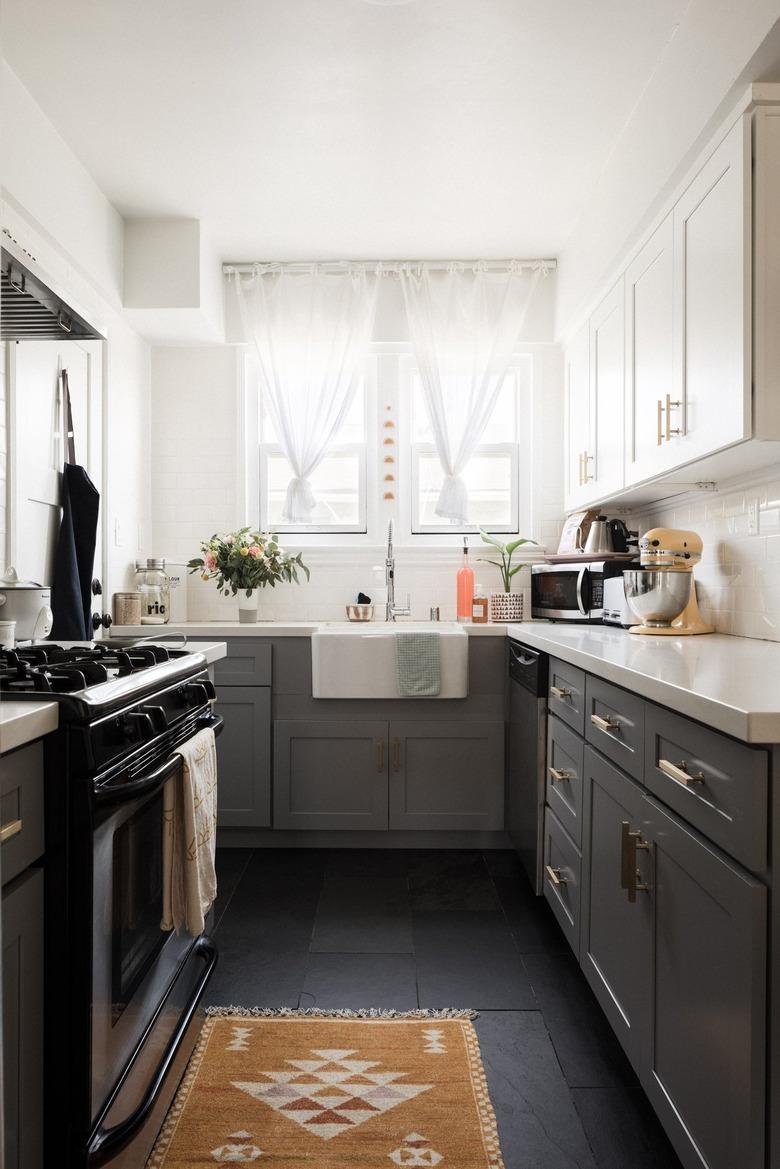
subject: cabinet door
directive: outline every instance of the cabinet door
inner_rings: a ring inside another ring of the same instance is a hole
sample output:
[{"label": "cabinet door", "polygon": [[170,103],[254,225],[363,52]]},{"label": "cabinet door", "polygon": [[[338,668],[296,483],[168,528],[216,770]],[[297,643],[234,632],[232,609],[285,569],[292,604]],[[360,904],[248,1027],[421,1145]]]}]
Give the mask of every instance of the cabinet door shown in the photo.
[{"label": "cabinet door", "polygon": [[[641,788],[591,748],[586,746],[584,768],[585,786],[581,906],[581,967],[635,1069],[639,1072],[646,1059],[649,1035],[651,991],[651,949],[653,911],[649,888],[649,853],[643,849],[636,851],[636,864],[628,874],[626,861],[633,858],[633,845],[646,843],[637,836],[628,839],[626,833],[641,831],[643,797]],[[630,884],[636,881],[635,899],[631,900]]]},{"label": "cabinet door", "polygon": [[590,344],[589,327],[587,323],[575,336],[567,347],[565,357],[567,420],[567,438],[566,507],[569,511],[575,509],[584,502],[589,492],[588,484],[585,478],[585,454],[593,445],[591,429]]},{"label": "cabinet door", "polygon": [[681,396],[675,424],[684,434],[678,445],[680,463],[705,455],[750,435],[751,374],[750,369],[750,122],[747,114],[733,129],[692,182],[674,208],[675,291],[675,352]]},{"label": "cabinet door", "polygon": [[585,496],[587,500],[602,499],[624,487],[624,286],[622,276],[590,318],[590,346],[591,390],[594,439],[587,451]]},{"label": "cabinet door", "polygon": [[217,711],[225,720],[224,731],[217,740],[218,766],[218,827],[268,827],[271,823],[270,803],[271,781],[270,743],[271,739],[271,687],[237,686],[231,685],[219,687]]},{"label": "cabinet door", "polygon": [[767,889],[649,798],[645,797],[642,830],[653,846],[653,898],[655,910],[653,1022],[649,1067],[642,1077],[645,1088],[685,1163],[706,1165],[710,1169],[762,1169],[764,1162],[766,905]]},{"label": "cabinet door", "polygon": [[625,387],[626,422],[625,439],[625,476],[627,484],[637,483],[663,471],[678,459],[679,440],[673,435],[667,440],[667,395],[669,400],[669,429],[677,427],[675,408],[670,405],[679,398],[679,389],[675,381],[674,350],[674,281],[673,218],[671,212],[632,262],[625,273],[625,340],[626,344]]},{"label": "cabinet door", "polygon": [[43,1120],[43,871],[31,868],[2,891],[2,948],[4,1169],[39,1169],[43,1162],[42,1136]]},{"label": "cabinet door", "polygon": [[295,720],[275,722],[274,811],[274,827],[285,829],[388,829],[388,779],[387,722]]},{"label": "cabinet door", "polygon": [[502,830],[504,825],[504,723],[470,724],[426,721],[422,722],[390,722],[390,829],[451,829]]}]

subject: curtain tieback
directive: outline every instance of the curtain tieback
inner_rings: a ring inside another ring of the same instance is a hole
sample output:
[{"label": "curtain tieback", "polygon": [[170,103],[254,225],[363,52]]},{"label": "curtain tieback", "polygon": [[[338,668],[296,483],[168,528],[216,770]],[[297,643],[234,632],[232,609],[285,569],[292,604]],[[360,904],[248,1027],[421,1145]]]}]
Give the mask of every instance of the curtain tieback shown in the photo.
[{"label": "curtain tieback", "polygon": [[435,509],[435,514],[443,518],[449,519],[454,522],[466,523],[468,510],[468,492],[465,482],[461,476],[449,474],[445,477]]},{"label": "curtain tieback", "polygon": [[283,519],[292,522],[305,522],[314,510],[316,505],[315,497],[309,480],[304,477],[293,477],[288,484],[283,512]]}]

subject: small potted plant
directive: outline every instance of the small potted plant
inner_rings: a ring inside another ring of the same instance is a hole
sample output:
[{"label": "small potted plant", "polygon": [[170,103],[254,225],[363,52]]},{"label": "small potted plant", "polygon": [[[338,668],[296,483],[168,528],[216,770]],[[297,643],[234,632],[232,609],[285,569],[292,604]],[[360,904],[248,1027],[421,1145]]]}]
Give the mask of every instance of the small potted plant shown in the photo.
[{"label": "small potted plant", "polygon": [[479,557],[481,561],[494,565],[500,570],[503,591],[490,591],[490,613],[492,622],[520,622],[523,616],[523,594],[511,592],[513,578],[525,565],[519,564],[512,567],[512,558],[517,549],[526,544],[535,544],[534,540],[519,538],[503,544],[480,528],[480,536],[483,542],[495,550],[495,557]]},{"label": "small potted plant", "polygon": [[238,614],[240,622],[255,622],[257,618],[259,590],[267,586],[274,587],[278,583],[299,582],[299,569],[309,580],[310,572],[303,562],[301,552],[296,557],[284,551],[273,533],[253,532],[248,526],[226,535],[214,535],[208,540],[201,542],[202,556],[188,561],[190,573],[199,572],[203,580],[215,580],[220,593],[238,598]]}]

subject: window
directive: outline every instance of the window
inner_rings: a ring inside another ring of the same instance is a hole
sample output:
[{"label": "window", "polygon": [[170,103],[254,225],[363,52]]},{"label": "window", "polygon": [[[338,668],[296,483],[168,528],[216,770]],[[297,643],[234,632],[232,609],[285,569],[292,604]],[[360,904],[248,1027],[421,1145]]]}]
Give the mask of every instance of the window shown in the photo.
[{"label": "window", "polygon": [[411,450],[411,476],[410,493],[412,533],[444,534],[486,528],[493,532],[517,532],[520,521],[520,421],[524,419],[526,432],[530,431],[530,361],[519,358],[507,374],[482,438],[462,476],[467,486],[469,499],[469,523],[458,527],[434,513],[444,476],[439,461],[424,401],[418,373],[412,367],[408,373]]},{"label": "window", "polygon": [[285,496],[293,471],[280,446],[271,418],[260,405],[260,482],[261,526],[281,532],[366,532],[366,418],[367,410],[366,391],[364,382],[358,390],[351,406],[325,457],[309,477],[318,505],[307,524],[292,524],[282,518]]}]

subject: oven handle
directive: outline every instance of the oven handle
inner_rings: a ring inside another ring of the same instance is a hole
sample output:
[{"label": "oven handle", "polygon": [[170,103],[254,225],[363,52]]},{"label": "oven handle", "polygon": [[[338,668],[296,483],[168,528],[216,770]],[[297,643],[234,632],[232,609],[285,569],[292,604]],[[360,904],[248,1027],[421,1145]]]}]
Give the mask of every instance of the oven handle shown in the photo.
[{"label": "oven handle", "polygon": [[[203,934],[194,945],[193,953],[204,960],[205,967],[167,1045],[150,1084],[137,1108],[125,1119],[111,1128],[105,1129],[102,1122],[108,1114],[132,1065],[132,1060],[127,1071],[109,1099],[96,1129],[88,1142],[85,1163],[88,1169],[96,1169],[113,1157],[130,1142],[147,1120],[155,1104],[178,1053],[186,1032],[195,1015],[202,995],[217,963],[218,951],[212,939]],[[145,1034],[137,1051],[144,1045]],[[156,1020],[156,1014],[149,1029]]]},{"label": "oven handle", "polygon": [[[111,805],[125,802],[159,790],[175,772],[181,758],[178,753],[174,753],[163,763],[143,778],[107,788],[98,788],[95,794],[96,802],[101,805]],[[224,729],[224,720],[221,715],[207,714],[198,723],[198,729],[212,728],[216,738]]]}]

